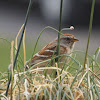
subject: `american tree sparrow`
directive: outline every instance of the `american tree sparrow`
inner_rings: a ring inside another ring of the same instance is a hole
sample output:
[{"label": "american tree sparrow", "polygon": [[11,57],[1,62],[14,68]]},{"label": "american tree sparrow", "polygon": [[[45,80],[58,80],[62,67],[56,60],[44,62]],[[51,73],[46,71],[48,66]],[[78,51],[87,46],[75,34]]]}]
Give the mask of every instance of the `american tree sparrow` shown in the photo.
[{"label": "american tree sparrow", "polygon": [[[32,66],[36,64],[45,60],[51,59],[53,54],[53,57],[57,56],[57,50],[56,49],[57,45],[58,41],[57,43],[58,39],[56,38],[55,40],[51,42],[43,48],[37,53],[34,55],[33,55],[32,59],[31,59],[27,62],[25,66],[26,68],[30,66],[28,65]],[[60,55],[63,54],[67,54],[67,55],[71,53],[73,50],[75,42],[79,40],[77,39],[76,39],[74,35],[70,34],[64,34],[60,36]],[[35,67],[43,67],[47,65],[49,63],[47,62],[45,63],[43,63]],[[62,61],[63,60],[64,62],[65,58],[66,57],[62,57],[61,60]]]}]

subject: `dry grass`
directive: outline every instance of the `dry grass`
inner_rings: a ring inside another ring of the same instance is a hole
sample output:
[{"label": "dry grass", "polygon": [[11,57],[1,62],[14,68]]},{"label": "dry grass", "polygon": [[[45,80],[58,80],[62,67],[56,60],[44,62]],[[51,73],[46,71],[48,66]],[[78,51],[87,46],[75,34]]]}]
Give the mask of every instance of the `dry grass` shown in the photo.
[{"label": "dry grass", "polygon": [[[8,74],[5,74],[1,75],[2,79],[0,81],[0,89],[1,99],[5,98],[5,100],[10,100],[11,98],[11,94],[12,92],[12,96],[13,100],[19,99],[24,100],[36,100],[34,99],[41,100],[59,100],[56,98],[61,98],[60,100],[68,98],[72,100],[78,100],[87,99],[87,97],[85,97],[87,89],[87,83],[84,79],[84,78],[86,75],[89,69],[85,72],[83,76],[82,76],[81,72],[77,77],[77,78],[74,83],[72,87],[73,88],[70,88],[75,77],[71,75],[71,73],[64,71],[63,70],[61,74],[59,73],[62,69],[55,67],[45,67],[41,68],[36,68],[29,71],[18,73],[16,70],[13,78],[13,82],[11,82],[10,88],[8,93],[8,97],[5,97],[4,95],[6,90],[8,79],[7,80]],[[38,73],[42,72],[46,69],[51,70],[49,69],[57,70],[57,76],[54,78],[53,76],[52,79],[49,73],[45,79],[45,76]],[[89,75],[88,79],[89,85],[88,89],[90,89],[89,94],[90,97],[93,98],[92,92],[91,88],[90,75]],[[99,89],[100,89],[100,84],[99,82],[96,84]],[[13,89],[11,89],[11,84],[13,87]],[[100,80],[96,79],[96,80],[100,81]],[[2,86],[2,90],[1,88]],[[93,100],[92,98],[91,100]],[[89,74],[91,73],[88,73]]]},{"label": "dry grass", "polygon": [[[65,71],[62,72],[62,74],[56,73],[60,75],[55,78],[51,78],[49,73],[45,79],[45,76],[40,74],[39,75],[40,71],[44,71],[42,70],[47,69],[49,70],[52,69],[58,70],[58,72],[62,70],[60,68],[52,67],[44,67],[42,68],[38,68],[31,70],[27,73],[28,72],[22,72],[17,74],[17,71],[14,75],[13,83],[10,84],[13,84],[13,93],[12,91],[13,96],[13,100],[16,98],[16,99],[19,98],[22,100],[30,98],[33,100],[35,99],[36,95],[38,95],[38,100],[43,100],[41,99],[45,97],[43,96],[49,96],[45,98],[48,98],[48,100],[54,96],[57,92],[57,91],[61,89],[61,91],[65,94],[61,94],[62,96],[61,98],[65,95],[69,97],[71,100],[72,98],[72,97],[77,100],[82,100],[80,99],[84,98],[84,93],[80,87],[81,86],[85,86],[85,84],[83,80],[82,79],[81,84],[77,79],[73,86],[71,91],[70,87],[74,78],[71,74],[72,73],[69,73]],[[3,99],[4,97],[5,91],[7,86],[7,82],[8,82],[7,78],[3,78],[5,79],[0,80],[0,84],[1,82],[0,86],[4,90],[0,90],[0,92],[2,96]],[[8,93],[8,98],[10,98],[11,92],[11,86]],[[5,74],[1,77],[7,77],[7,74]],[[48,92],[46,94],[48,95],[43,95],[46,93],[44,92]],[[19,94],[20,92],[20,96]],[[72,95],[74,96],[71,96]]]}]

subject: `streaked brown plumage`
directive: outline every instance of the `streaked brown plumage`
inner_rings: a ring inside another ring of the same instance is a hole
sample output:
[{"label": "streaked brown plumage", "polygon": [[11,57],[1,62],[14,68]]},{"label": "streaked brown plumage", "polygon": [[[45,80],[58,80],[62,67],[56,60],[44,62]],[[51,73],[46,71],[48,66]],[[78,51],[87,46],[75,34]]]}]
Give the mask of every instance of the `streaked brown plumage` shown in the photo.
[{"label": "streaked brown plumage", "polygon": [[[51,58],[53,56],[51,55],[55,55],[53,57],[57,56],[57,50],[55,50],[57,46],[57,40],[58,42],[57,37],[55,40],[51,42],[43,48],[37,53],[34,55],[33,56],[32,60],[30,59],[26,64],[27,67],[28,65],[32,66],[40,62]],[[77,39],[76,39],[74,35],[70,34],[64,34],[60,36],[60,54],[68,54],[72,52],[74,47],[74,43],[79,40]],[[43,63],[35,67],[42,67],[46,66],[48,62],[44,63]],[[65,59],[65,57],[63,57],[62,56],[61,61]]]}]

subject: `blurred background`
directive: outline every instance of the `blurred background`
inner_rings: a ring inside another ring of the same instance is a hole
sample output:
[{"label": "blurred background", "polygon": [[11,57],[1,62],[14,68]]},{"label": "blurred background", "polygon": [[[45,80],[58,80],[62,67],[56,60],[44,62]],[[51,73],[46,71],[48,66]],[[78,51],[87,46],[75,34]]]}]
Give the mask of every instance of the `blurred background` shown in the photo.
[{"label": "blurred background", "polygon": [[[1,67],[0,71],[5,70],[1,68],[3,67],[4,65],[6,70],[7,68],[10,63],[10,45],[7,41],[3,40],[5,39],[11,42],[13,39],[14,41],[20,28],[24,22],[26,13],[28,6],[29,0],[0,0],[0,69]],[[31,57],[35,42],[39,34],[42,30],[43,28],[47,26],[51,26],[57,29],[58,29],[59,25],[59,18],[60,4],[60,0],[33,0],[33,3],[30,15],[27,26],[26,31],[26,52],[27,60]],[[79,40],[80,41],[76,43],[75,50],[78,50],[85,51],[88,35],[89,23],[90,15],[92,0],[63,0],[63,11],[62,28],[67,28],[71,26],[74,26],[75,29],[72,31],[65,31],[62,33],[71,33],[75,35]],[[94,15],[93,27],[92,31],[90,44],[89,49],[89,53],[92,54],[93,54],[100,45],[100,4],[100,0],[96,0]],[[51,41],[56,37],[57,37],[57,33],[54,30],[50,29],[46,29],[43,33],[40,39],[38,45],[37,50],[36,52],[40,50],[40,49]]]}]

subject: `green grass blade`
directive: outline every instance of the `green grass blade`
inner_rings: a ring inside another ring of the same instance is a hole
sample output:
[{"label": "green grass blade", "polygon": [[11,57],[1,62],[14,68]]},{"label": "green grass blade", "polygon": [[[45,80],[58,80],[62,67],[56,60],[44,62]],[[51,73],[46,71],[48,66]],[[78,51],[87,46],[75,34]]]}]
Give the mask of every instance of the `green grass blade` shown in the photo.
[{"label": "green grass blade", "polygon": [[[29,15],[32,5],[32,0],[30,0],[27,12],[24,25],[21,36],[18,47],[14,61],[13,66],[13,70],[15,67],[15,66],[19,52],[21,45],[24,33],[28,19]],[[8,95],[8,91],[9,87],[12,77],[12,73],[11,72],[10,78],[8,82],[8,84],[5,95],[7,96]]]},{"label": "green grass blade", "polygon": [[85,70],[85,65],[87,62],[87,57],[88,51],[90,40],[91,33],[92,29],[93,17],[94,12],[95,0],[93,0],[91,10],[90,20],[89,29],[88,39],[87,44],[85,56],[84,64],[84,68]]}]

